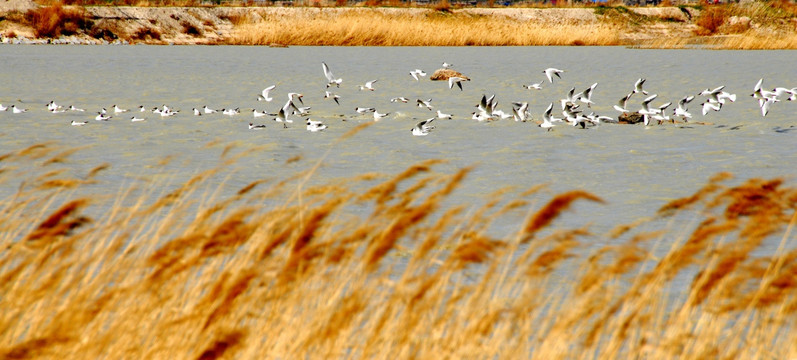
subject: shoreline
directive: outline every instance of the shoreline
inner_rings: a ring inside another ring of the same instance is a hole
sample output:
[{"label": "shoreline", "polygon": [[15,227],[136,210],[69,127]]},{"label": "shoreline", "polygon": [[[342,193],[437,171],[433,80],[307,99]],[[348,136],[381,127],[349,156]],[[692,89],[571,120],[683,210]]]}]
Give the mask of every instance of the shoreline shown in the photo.
[{"label": "shoreline", "polygon": [[[364,46],[622,46],[646,48],[787,49],[797,49],[797,13],[773,19],[739,15],[749,8],[751,14],[760,13],[755,7],[769,4],[650,7],[523,8],[519,7],[454,9],[370,7],[146,7],[124,6],[54,6],[48,11],[29,0],[7,0],[0,10],[0,43],[37,44],[128,44],[183,45]],[[45,22],[64,22],[61,28],[43,29],[29,18],[50,16]],[[723,17],[706,26],[705,17],[721,11]]]}]

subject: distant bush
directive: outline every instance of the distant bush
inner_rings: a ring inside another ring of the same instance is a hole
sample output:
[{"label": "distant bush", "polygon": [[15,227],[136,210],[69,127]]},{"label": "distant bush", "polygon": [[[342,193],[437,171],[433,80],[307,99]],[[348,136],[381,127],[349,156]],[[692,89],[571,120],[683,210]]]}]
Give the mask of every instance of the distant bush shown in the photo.
[{"label": "distant bush", "polygon": [[696,33],[703,36],[714,34],[727,20],[729,16],[728,10],[722,6],[709,6],[704,9],[697,18],[696,23],[699,27]]},{"label": "distant bush", "polygon": [[93,22],[82,8],[66,9],[59,3],[52,6],[30,10],[26,13],[26,17],[30,25],[33,27],[36,37],[54,38],[63,35],[72,35],[89,29],[93,26]]},{"label": "distant bush", "polygon": [[162,34],[156,28],[142,27],[137,30],[136,32],[131,35],[131,39],[136,40],[144,41],[149,40],[161,40]]},{"label": "distant bush", "polygon": [[451,12],[451,5],[448,0],[441,0],[432,8],[436,11],[443,12]]},{"label": "distant bush", "polygon": [[128,38],[126,31],[122,28],[116,23],[111,21],[104,21],[98,23],[89,30],[89,35],[97,39],[103,39],[107,41],[111,41],[119,39],[123,39]]},{"label": "distant bush", "polygon": [[193,36],[200,36],[203,32],[197,27],[191,23],[187,21],[183,21],[181,25],[183,28],[183,33]]}]

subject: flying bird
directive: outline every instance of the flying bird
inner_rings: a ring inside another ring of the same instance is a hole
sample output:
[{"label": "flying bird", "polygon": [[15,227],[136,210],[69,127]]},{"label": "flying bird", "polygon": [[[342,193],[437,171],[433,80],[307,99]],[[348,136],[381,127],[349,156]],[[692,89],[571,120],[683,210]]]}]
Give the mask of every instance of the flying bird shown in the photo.
[{"label": "flying bird", "polygon": [[459,87],[461,91],[463,90],[461,82],[464,81],[469,81],[469,79],[453,76],[448,79],[448,84],[450,89],[453,88],[454,84],[455,84]]},{"label": "flying bird", "polygon": [[645,95],[649,94],[648,93],[648,92],[642,89],[643,85],[646,80],[647,79],[641,78],[640,78],[635,82],[634,89],[632,93],[632,94],[641,93]]},{"label": "flying bird", "polygon": [[427,75],[423,70],[419,69],[416,69],[408,73],[417,81],[421,80],[420,79],[420,77],[423,77]]},{"label": "flying bird", "polygon": [[325,62],[322,62],[322,66],[324,74],[327,80],[326,88],[330,87],[334,84],[335,86],[339,88],[341,83],[342,83],[342,78],[335,78],[328,66]]},{"label": "flying bird", "polygon": [[261,94],[258,95],[257,100],[258,101],[265,101],[269,102],[273,100],[269,93],[274,89],[275,89],[276,85],[272,85],[262,90]]},{"label": "flying bird", "polygon": [[614,105],[614,109],[622,113],[626,113],[630,111],[628,110],[627,109],[627,102],[629,98],[633,95],[633,92],[632,92],[620,99],[616,105]]},{"label": "flying bird", "polygon": [[373,87],[374,83],[378,81],[379,80],[372,80],[367,82],[363,85],[360,85],[359,88],[361,91],[364,90],[368,90],[372,91],[376,90]]},{"label": "flying bird", "polygon": [[324,98],[326,99],[330,98],[334,100],[339,106],[340,104],[339,102],[340,96],[331,92],[327,91],[325,91],[325,95]]},{"label": "flying bird", "polygon": [[553,77],[554,75],[559,78],[561,79],[561,78],[560,74],[564,72],[564,70],[562,70],[554,68],[548,68],[544,70],[543,71],[550,83],[553,83]]},{"label": "flying bird", "polygon": [[431,111],[433,107],[432,107],[431,103],[432,99],[429,99],[425,101],[420,99],[417,99],[416,103],[418,107],[424,107]]}]

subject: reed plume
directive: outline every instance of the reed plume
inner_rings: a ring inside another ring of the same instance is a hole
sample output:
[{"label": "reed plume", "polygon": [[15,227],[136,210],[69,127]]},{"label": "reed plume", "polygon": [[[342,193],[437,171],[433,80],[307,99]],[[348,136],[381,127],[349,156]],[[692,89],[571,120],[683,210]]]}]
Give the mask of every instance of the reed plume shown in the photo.
[{"label": "reed plume", "polygon": [[[315,167],[280,179],[251,179],[236,187],[218,185],[216,178],[237,158],[235,149],[216,143],[225,157],[224,164],[157,190],[125,190],[113,196],[98,196],[83,182],[68,190],[23,186],[0,197],[0,294],[0,358],[9,358],[283,358],[580,358],[587,354],[595,358],[788,358],[797,355],[792,329],[797,318],[797,260],[793,231],[797,221],[797,188],[782,179],[735,180],[721,173],[696,192],[662,205],[654,219],[633,220],[604,235],[593,233],[589,224],[573,228],[562,225],[579,199],[601,204],[598,211],[611,213],[611,202],[581,189],[548,196],[539,184],[526,191],[503,188],[477,204],[445,205],[469,179],[472,167],[449,174],[438,173],[439,161],[423,161],[393,175],[367,173],[341,181],[316,181]],[[51,143],[4,154],[2,161],[8,171],[0,175],[2,184],[34,183],[60,178],[70,170],[69,152]],[[84,178],[103,183],[107,165],[99,165]],[[131,188],[152,189],[151,183],[143,180]],[[304,186],[311,177],[318,185]]]}]

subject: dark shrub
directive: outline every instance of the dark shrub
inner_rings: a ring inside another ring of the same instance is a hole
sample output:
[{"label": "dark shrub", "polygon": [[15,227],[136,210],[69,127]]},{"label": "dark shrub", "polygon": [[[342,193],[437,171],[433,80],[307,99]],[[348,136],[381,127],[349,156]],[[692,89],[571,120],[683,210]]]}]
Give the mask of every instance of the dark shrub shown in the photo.
[{"label": "dark shrub", "polygon": [[63,35],[72,35],[84,30],[92,28],[93,22],[82,8],[70,9],[64,9],[62,5],[59,3],[52,6],[35,9],[28,11],[26,17],[33,29],[36,37],[41,37],[54,38]]}]

